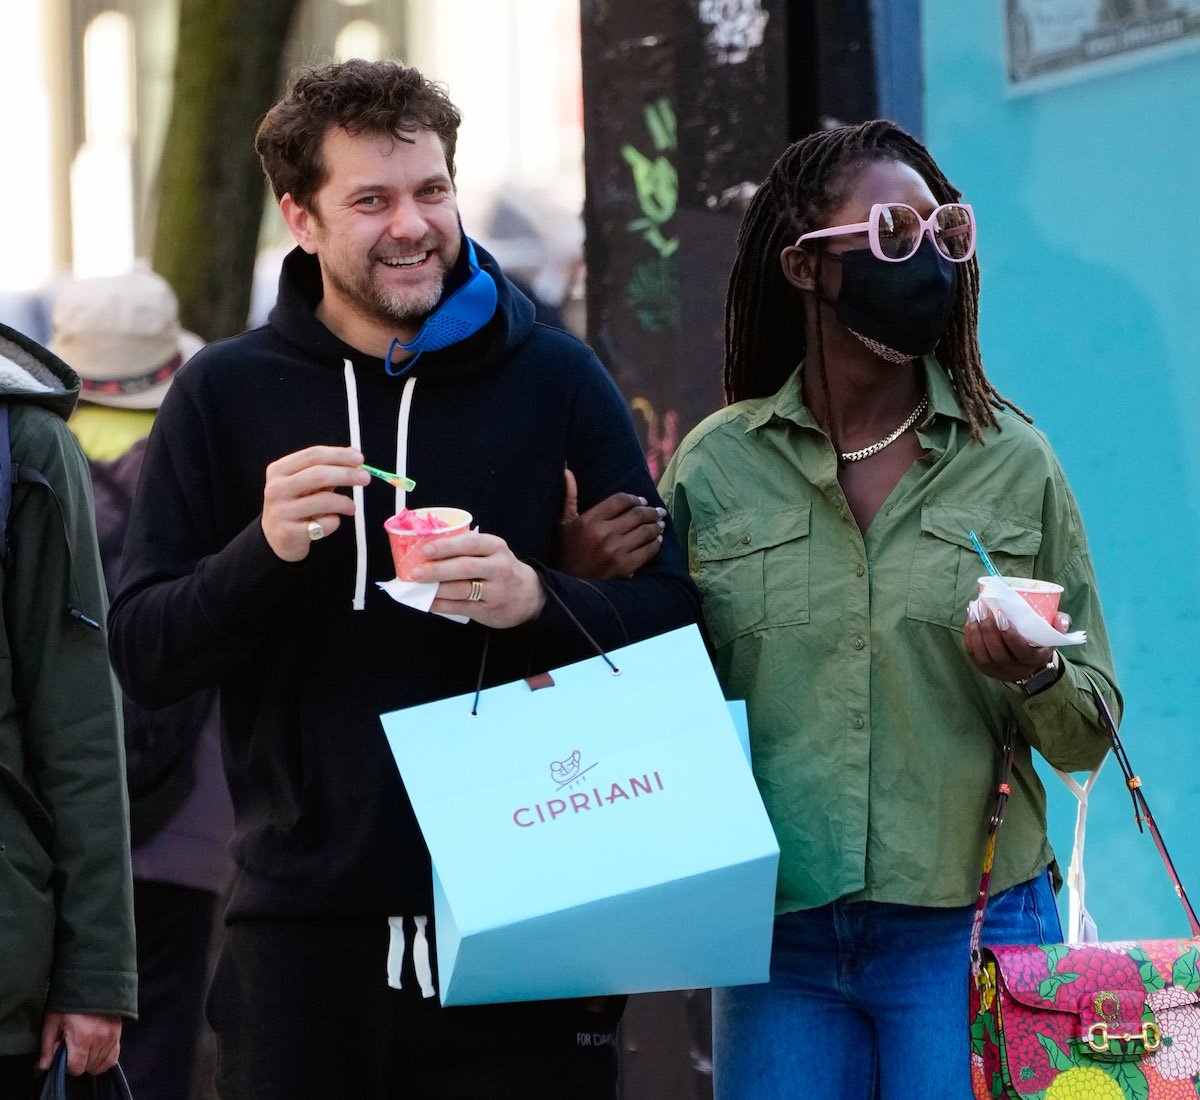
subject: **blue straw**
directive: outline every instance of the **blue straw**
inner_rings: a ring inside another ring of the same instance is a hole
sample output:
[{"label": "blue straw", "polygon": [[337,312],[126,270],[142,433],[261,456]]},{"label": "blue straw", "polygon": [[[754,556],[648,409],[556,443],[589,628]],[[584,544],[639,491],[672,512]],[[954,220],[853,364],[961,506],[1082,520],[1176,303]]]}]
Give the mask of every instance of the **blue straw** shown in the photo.
[{"label": "blue straw", "polygon": [[994,565],[978,538],[974,530],[969,530],[969,536],[970,540],[987,571],[992,576],[999,577],[1001,574]]}]

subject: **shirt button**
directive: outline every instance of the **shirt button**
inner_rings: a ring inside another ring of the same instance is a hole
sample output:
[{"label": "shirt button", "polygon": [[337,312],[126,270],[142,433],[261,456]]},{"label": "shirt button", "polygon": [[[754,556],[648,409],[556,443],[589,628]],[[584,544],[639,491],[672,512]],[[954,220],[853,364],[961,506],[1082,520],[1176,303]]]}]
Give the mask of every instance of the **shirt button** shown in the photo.
[{"label": "shirt button", "polygon": [[865,573],[865,566],[859,563],[856,567],[856,575],[861,578]]},{"label": "shirt button", "polygon": [[740,542],[744,545],[748,545],[751,541],[751,536],[748,534],[744,534]]},{"label": "shirt button", "polygon": [[854,725],[856,729],[862,729],[865,724],[864,720],[861,716],[857,716],[854,720]]},{"label": "shirt button", "polygon": [[853,645],[856,650],[862,650],[865,645],[865,640],[860,636],[855,636],[853,640]]}]

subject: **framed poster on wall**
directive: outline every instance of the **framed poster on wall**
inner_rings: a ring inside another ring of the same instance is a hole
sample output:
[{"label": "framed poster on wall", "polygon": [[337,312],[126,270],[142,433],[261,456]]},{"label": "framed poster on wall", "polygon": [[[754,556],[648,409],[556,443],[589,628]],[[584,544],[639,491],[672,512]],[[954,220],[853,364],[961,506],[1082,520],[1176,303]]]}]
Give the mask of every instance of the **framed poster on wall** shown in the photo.
[{"label": "framed poster on wall", "polygon": [[1200,49],[1200,0],[1004,0],[1008,90],[1015,95],[1103,74],[1178,52]]}]

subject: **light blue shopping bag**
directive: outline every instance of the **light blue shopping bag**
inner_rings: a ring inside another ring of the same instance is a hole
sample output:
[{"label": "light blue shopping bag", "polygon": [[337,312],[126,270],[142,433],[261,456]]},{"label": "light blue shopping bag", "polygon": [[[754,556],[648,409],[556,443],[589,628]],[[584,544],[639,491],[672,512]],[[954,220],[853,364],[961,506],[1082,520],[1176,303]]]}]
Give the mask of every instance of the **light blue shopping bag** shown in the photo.
[{"label": "light blue shopping bag", "polygon": [[690,626],[609,653],[616,676],[600,656],[553,670],[554,685],[536,690],[520,681],[474,693],[382,715],[383,726],[433,858],[437,953],[441,1003],[454,1005],[744,984],[767,980],[779,849],[697,627]]},{"label": "light blue shopping bag", "polygon": [[749,738],[748,716],[746,702],[742,700],[729,700],[727,704],[740,745],[748,763],[752,760]]}]

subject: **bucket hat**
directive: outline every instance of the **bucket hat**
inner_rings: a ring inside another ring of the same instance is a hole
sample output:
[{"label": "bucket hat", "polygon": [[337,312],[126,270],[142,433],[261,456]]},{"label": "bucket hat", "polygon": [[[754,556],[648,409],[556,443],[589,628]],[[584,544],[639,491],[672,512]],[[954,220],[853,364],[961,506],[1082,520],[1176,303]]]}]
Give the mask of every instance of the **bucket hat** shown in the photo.
[{"label": "bucket hat", "polygon": [[130,409],[158,409],[178,368],[204,344],[202,338],[180,327],[177,297],[163,277],[147,270],[137,270],[121,275],[72,280],[63,285],[53,306],[50,349],[78,373],[82,380],[81,399],[92,403]]}]

